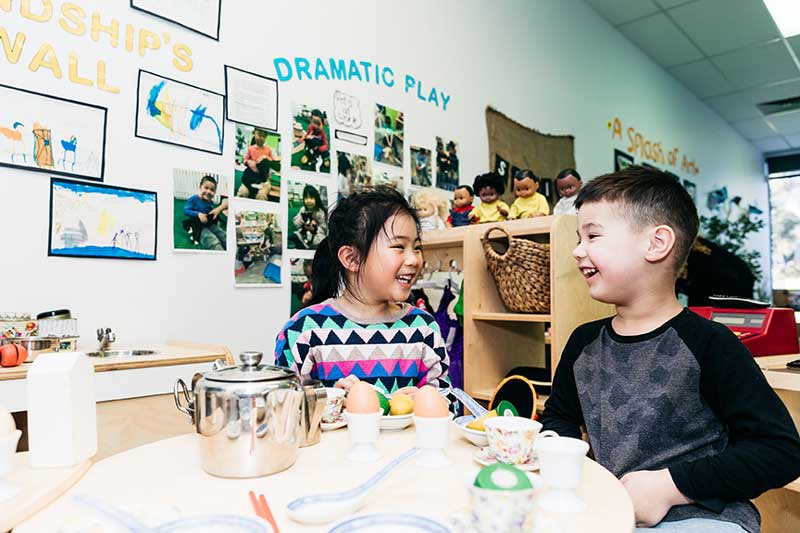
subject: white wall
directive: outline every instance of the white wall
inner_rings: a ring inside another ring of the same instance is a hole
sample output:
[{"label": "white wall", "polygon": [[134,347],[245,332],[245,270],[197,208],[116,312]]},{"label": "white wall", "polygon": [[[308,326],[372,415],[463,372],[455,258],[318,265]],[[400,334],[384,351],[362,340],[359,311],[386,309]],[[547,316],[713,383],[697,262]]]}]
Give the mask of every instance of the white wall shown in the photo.
[{"label": "white wall", "polygon": [[[224,0],[220,43],[130,9],[128,0],[85,0],[77,2],[88,12],[101,11],[104,17],[170,34],[191,46],[195,68],[184,75],[171,66],[171,54],[162,52],[141,58],[117,48],[63,32],[56,22],[36,23],[21,18],[16,0],[12,14],[0,13],[0,25],[10,32],[24,31],[28,38],[19,63],[11,66],[0,54],[1,82],[109,107],[106,183],[158,191],[160,203],[159,246],[157,262],[47,257],[49,176],[0,167],[0,234],[3,286],[0,309],[35,311],[68,306],[79,319],[83,347],[94,347],[94,329],[102,325],[116,329],[120,344],[177,338],[228,344],[232,349],[258,348],[271,352],[275,334],[288,317],[289,281],[286,265],[284,287],[277,289],[234,289],[232,252],[223,256],[172,253],[171,208],[172,169],[176,167],[215,171],[232,176],[234,128],[226,123],[226,147],[221,157],[133,137],[137,70],[143,68],[219,92],[224,90],[223,63],[274,76],[273,57],[358,58],[392,66],[399,83],[406,72],[453,95],[446,113],[403,92],[402,87],[386,88],[357,82],[293,81],[280,85],[280,129],[284,136],[283,155],[288,162],[291,101],[329,105],[337,87],[361,98],[365,122],[370,123],[374,101],[405,111],[406,143],[434,148],[435,135],[460,141],[461,179],[470,183],[474,175],[489,169],[484,110],[490,104],[519,122],[545,132],[575,135],[577,168],[587,177],[611,171],[613,146],[605,122],[615,116],[669,145],[680,146],[702,169],[695,178],[701,200],[707,191],[725,183],[731,191],[766,209],[767,199],[760,154],[724,122],[579,0],[518,0],[489,3],[473,0],[381,2],[337,1],[315,2]],[[97,59],[108,60],[110,81],[122,90],[116,95],[58,80],[45,70],[33,73],[26,66],[41,43],[51,42],[66,73],[68,52],[75,51],[90,73]],[[755,243],[766,257],[769,245],[764,234]],[[284,166],[283,179],[297,177]],[[42,0],[30,0],[36,10]]]}]

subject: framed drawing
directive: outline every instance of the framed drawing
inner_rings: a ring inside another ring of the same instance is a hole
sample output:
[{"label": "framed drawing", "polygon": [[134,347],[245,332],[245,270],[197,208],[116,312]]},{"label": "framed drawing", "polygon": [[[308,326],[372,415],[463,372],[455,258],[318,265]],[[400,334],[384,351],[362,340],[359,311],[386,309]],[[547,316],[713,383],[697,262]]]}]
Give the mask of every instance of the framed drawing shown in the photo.
[{"label": "framed drawing", "polygon": [[55,174],[102,181],[104,172],[104,159],[106,136],[107,108],[34,92],[0,84],[0,165]]},{"label": "framed drawing", "polygon": [[221,0],[130,0],[130,6],[134,9],[145,12],[211,38],[219,42],[219,36],[221,16]]},{"label": "framed drawing", "polygon": [[138,79],[135,136],[221,155],[223,150],[224,134],[223,124],[225,101],[224,95],[158,75],[144,70],[140,70]]},{"label": "framed drawing", "polygon": [[48,256],[56,256],[151,260],[156,260],[157,240],[157,192],[145,191],[94,183],[89,183],[52,177],[50,191],[50,216],[48,246]]}]

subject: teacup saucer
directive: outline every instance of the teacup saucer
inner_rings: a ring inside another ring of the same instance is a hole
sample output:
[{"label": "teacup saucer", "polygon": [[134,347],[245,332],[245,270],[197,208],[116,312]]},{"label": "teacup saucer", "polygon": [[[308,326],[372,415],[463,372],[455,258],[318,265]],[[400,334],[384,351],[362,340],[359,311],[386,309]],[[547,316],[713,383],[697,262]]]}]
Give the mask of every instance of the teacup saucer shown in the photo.
[{"label": "teacup saucer", "polygon": [[[473,457],[475,461],[484,466],[487,466],[491,464],[499,463],[495,455],[488,446],[480,448],[473,453]],[[539,465],[537,459],[532,459],[527,462],[522,464],[515,464],[516,467],[524,471],[534,471],[539,469]]]},{"label": "teacup saucer", "polygon": [[333,422],[331,423],[320,422],[320,426],[323,431],[330,431],[338,429],[347,426],[347,421],[343,413]]}]

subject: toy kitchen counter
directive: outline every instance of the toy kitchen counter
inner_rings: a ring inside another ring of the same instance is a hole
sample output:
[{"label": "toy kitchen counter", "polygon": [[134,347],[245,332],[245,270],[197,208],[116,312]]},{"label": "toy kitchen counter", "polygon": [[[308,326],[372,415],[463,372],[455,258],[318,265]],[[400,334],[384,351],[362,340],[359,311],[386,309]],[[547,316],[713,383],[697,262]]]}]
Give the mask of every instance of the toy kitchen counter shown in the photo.
[{"label": "toy kitchen counter", "polygon": [[[135,352],[155,352],[144,355],[129,355],[133,350],[124,350],[125,346],[114,346],[112,350],[121,355],[90,358],[95,368],[94,382],[97,405],[98,449],[97,460],[129,448],[164,438],[189,432],[193,429],[184,416],[175,408],[172,393],[175,381],[180,378],[189,383],[195,372],[209,371],[213,360],[222,359],[233,360],[226,347],[180,341],[170,341],[166,343],[141,343],[136,345]],[[27,402],[26,375],[32,363],[25,363],[21,366],[0,368],[0,403],[13,413],[17,425],[23,432],[19,450],[27,450]]]}]

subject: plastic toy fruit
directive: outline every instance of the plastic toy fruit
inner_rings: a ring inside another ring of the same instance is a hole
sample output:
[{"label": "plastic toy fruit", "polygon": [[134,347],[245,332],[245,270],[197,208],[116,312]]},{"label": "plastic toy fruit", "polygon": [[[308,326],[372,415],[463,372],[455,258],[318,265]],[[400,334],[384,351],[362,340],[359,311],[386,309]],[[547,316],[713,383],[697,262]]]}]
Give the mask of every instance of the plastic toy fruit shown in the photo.
[{"label": "plastic toy fruit", "polygon": [[411,414],[414,409],[414,403],[411,397],[402,393],[398,393],[393,395],[390,401],[390,414],[394,416]]},{"label": "plastic toy fruit", "polygon": [[0,347],[0,366],[5,367],[12,367],[20,365],[27,359],[27,349],[23,346],[16,344],[7,344]]},{"label": "plastic toy fruit", "polygon": [[467,428],[479,431],[485,431],[484,422],[487,419],[492,418],[498,416],[497,410],[492,410],[469,423],[466,426]]},{"label": "plastic toy fruit", "polygon": [[390,402],[385,395],[380,392],[376,390],[376,394],[377,394],[381,410],[383,415],[388,415],[390,412]]}]

